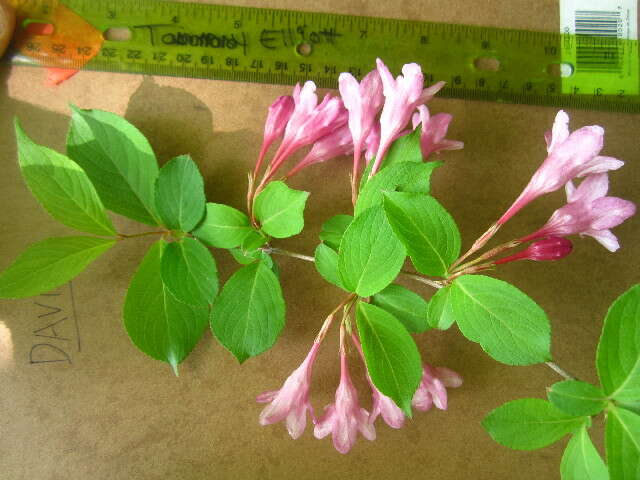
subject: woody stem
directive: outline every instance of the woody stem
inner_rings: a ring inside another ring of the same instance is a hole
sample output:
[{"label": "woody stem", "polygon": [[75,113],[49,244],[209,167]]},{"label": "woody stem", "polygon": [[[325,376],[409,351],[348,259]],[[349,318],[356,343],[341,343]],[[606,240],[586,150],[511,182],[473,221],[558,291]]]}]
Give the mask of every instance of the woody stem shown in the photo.
[{"label": "woody stem", "polygon": [[129,234],[118,233],[118,239],[120,240],[140,237],[152,235],[157,235],[166,234],[170,232],[168,230],[164,230],[162,231],[158,231],[146,232],[137,234],[133,234],[129,235]]},{"label": "woody stem", "polygon": [[554,362],[550,361],[549,362],[545,362],[545,364],[555,372],[561,376],[568,380],[576,380],[577,378],[569,373],[561,367]]}]

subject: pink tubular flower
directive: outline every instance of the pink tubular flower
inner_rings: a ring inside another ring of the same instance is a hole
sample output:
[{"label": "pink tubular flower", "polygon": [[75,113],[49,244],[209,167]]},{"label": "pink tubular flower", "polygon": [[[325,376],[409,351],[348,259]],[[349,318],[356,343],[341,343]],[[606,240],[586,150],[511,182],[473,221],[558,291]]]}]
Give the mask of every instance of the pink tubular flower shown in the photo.
[{"label": "pink tubular flower", "polygon": [[590,174],[602,173],[619,168],[625,163],[618,159],[598,155],[603,146],[604,129],[599,126],[585,126],[569,134],[568,124],[570,118],[562,109],[556,116],[552,131],[545,134],[545,138],[549,155],[534,174],[529,183],[513,204],[498,221],[499,225],[503,224],[527,204],[542,195],[559,189],[572,179],[583,177]]},{"label": "pink tubular flower", "polygon": [[357,393],[349,375],[345,353],[341,350],[341,374],[340,383],[335,396],[335,403],[326,407],[325,412],[315,425],[314,434],[316,438],[320,439],[332,433],[334,447],[341,453],[347,454],[355,443],[358,430],[367,440],[375,440],[376,436],[375,428],[370,421],[368,412],[359,405]]},{"label": "pink tubular flower", "polygon": [[571,181],[566,184],[567,199],[568,203],[554,212],[545,225],[537,231],[519,240],[523,242],[551,236],[565,236],[574,234],[587,235],[593,237],[607,249],[612,252],[616,251],[620,246],[616,237],[610,229],[620,224],[630,217],[635,214],[636,208],[632,202],[618,198],[605,196],[608,190],[608,176],[604,173],[589,175],[576,189]]},{"label": "pink tubular flower", "polygon": [[494,262],[496,264],[502,264],[521,259],[540,261],[549,261],[562,259],[570,254],[572,250],[572,242],[566,238],[560,237],[550,237],[538,241],[532,244],[527,248],[514,254],[500,259]]},{"label": "pink tubular flower", "polygon": [[386,424],[393,428],[398,429],[404,425],[405,417],[404,413],[402,411],[391,398],[385,395],[376,388],[368,375],[366,376],[372,390],[372,410],[368,421],[373,424],[377,417],[381,416]]},{"label": "pink tubular flower", "polygon": [[[366,75],[360,83],[349,73],[344,72],[339,75],[339,89],[345,108],[349,111],[348,124],[353,139],[354,149],[354,162],[358,164],[363,145],[373,126],[384,101],[381,77],[377,70],[373,70]],[[356,172],[359,166],[355,165]]]},{"label": "pink tubular flower", "polygon": [[353,142],[357,150],[361,148],[371,129],[375,122],[376,117],[382,106],[384,101],[381,78],[377,70],[373,70],[366,75],[359,84],[350,73],[344,72],[339,75],[339,89],[345,108],[349,111],[348,125],[353,137]]},{"label": "pink tubular flower", "polygon": [[271,176],[287,158],[301,148],[309,145],[347,123],[348,115],[340,98],[326,95],[321,103],[317,104],[316,85],[311,81],[307,81],[302,88],[297,84],[294,90],[293,96],[295,107],[286,127],[283,140],[271,163],[270,170]]},{"label": "pink tubular flower", "polygon": [[340,156],[353,154],[354,148],[351,134],[348,126],[344,125],[331,133],[323,137],[316,142],[308,154],[294,167],[287,173],[286,177],[291,177],[302,169],[310,165],[323,162]]},{"label": "pink tubular flower", "polygon": [[[375,422],[376,418],[381,415],[384,421],[393,428],[399,429],[404,425],[405,415],[392,399],[380,392],[373,382],[369,374],[367,372],[366,377],[372,391],[372,410],[369,416],[369,420],[372,425]],[[366,360],[360,342],[355,333],[352,333],[352,340],[366,366]]]},{"label": "pink tubular flower", "polygon": [[402,131],[411,119],[411,116],[418,105],[422,105],[428,101],[444,86],[444,82],[438,82],[430,87],[423,89],[424,80],[420,65],[413,63],[402,66],[402,73],[395,80],[386,66],[381,60],[377,59],[377,68],[382,80],[385,100],[380,119],[381,129],[381,138],[371,176],[377,171],[387,151],[397,134]]},{"label": "pink tubular flower", "polygon": [[364,143],[365,149],[365,157],[367,164],[375,157],[379,145],[380,139],[380,124],[375,124],[371,130]]},{"label": "pink tubular flower", "polygon": [[254,177],[256,177],[266,153],[273,142],[281,137],[292,114],[294,109],[294,99],[290,96],[280,96],[269,108],[264,130],[263,142],[254,171]]},{"label": "pink tubular flower", "polygon": [[447,393],[445,387],[454,388],[461,386],[463,381],[461,376],[452,370],[445,367],[432,367],[427,364],[423,364],[423,374],[422,379],[416,391],[412,400],[412,405],[417,409],[423,411],[429,410],[434,403],[438,409],[447,410]]},{"label": "pink tubular flower", "polygon": [[425,159],[429,157],[432,153],[438,153],[443,150],[456,150],[464,148],[464,143],[460,141],[450,140],[445,138],[450,123],[453,117],[447,113],[439,113],[431,117],[428,109],[426,105],[419,105],[417,113],[413,115],[412,123],[414,130],[420,123],[422,126],[422,130],[420,142],[422,154]]},{"label": "pink tubular flower", "polygon": [[256,400],[261,403],[269,403],[262,412],[259,419],[260,425],[266,425],[276,423],[286,419],[287,429],[292,438],[297,439],[305,430],[307,409],[314,419],[313,409],[309,400],[309,392],[312,369],[320,344],[319,342],[314,342],[312,348],[303,362],[287,379],[280,390],[267,392],[258,396]]}]

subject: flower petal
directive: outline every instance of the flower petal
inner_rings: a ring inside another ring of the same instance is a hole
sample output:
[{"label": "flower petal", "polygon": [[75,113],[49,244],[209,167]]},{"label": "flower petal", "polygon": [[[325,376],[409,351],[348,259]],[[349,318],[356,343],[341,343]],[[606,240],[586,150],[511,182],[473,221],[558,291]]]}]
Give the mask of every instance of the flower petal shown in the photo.
[{"label": "flower petal", "polygon": [[624,165],[624,161],[612,157],[598,155],[589,161],[585,162],[576,176],[581,177],[592,174],[601,173],[611,170],[616,170],[620,168]]},{"label": "flower petal", "polygon": [[431,408],[433,404],[433,400],[431,395],[425,384],[421,382],[413,397],[412,402],[412,406],[418,410],[423,411],[427,411]]},{"label": "flower petal", "polygon": [[594,216],[594,219],[591,223],[591,228],[597,230],[604,230],[616,227],[635,214],[636,209],[635,204],[629,201],[615,197],[604,197],[596,200],[591,203],[591,212]]},{"label": "flower petal", "polygon": [[286,424],[288,432],[293,439],[296,439],[300,437],[304,431],[306,426],[306,420],[307,406],[303,404],[298,406],[290,411],[290,412],[286,419]]},{"label": "flower petal", "polygon": [[325,437],[332,432],[334,426],[335,408],[333,404],[326,406],[325,408],[325,412],[321,418],[316,422],[314,429],[314,436],[319,439],[321,439]]},{"label": "flower petal", "polygon": [[372,441],[376,439],[376,432],[375,427],[373,423],[370,419],[369,414],[364,408],[361,408],[358,420],[358,428],[362,435],[368,440]]},{"label": "flower petal", "polygon": [[385,96],[392,94],[393,90],[395,87],[395,81],[387,66],[386,66],[379,57],[376,60],[377,69],[381,79],[383,86],[383,91]]},{"label": "flower petal", "polygon": [[262,411],[259,417],[259,423],[264,426],[282,421],[286,418],[290,411],[290,405],[282,401],[278,402],[278,398],[277,398],[265,407]]},{"label": "flower petal", "polygon": [[434,404],[438,409],[445,410],[447,409],[447,394],[446,389],[441,380],[435,377],[430,381],[429,390],[433,399]]},{"label": "flower petal", "polygon": [[547,142],[547,151],[550,153],[560,144],[564,142],[569,136],[569,126],[568,128],[569,119],[568,115],[561,109],[556,115],[552,129],[549,135],[549,139],[547,140],[547,134],[545,134],[545,139]]},{"label": "flower petal", "polygon": [[385,396],[384,400],[384,405],[381,409],[381,415],[386,424],[393,428],[397,429],[401,428],[404,424],[405,420],[405,416],[401,409],[390,398]]},{"label": "flower petal", "polygon": [[424,89],[418,101],[420,103],[425,103],[431,100],[447,83],[443,81],[439,81],[431,86]]},{"label": "flower petal", "polygon": [[607,173],[600,173],[598,174],[590,175],[582,181],[575,191],[571,191],[571,200],[567,197],[569,202],[573,203],[578,202],[584,203],[586,205],[591,203],[597,199],[604,197],[607,193],[609,185]]},{"label": "flower petal", "polygon": [[463,382],[462,377],[456,372],[446,367],[434,367],[435,374],[442,382],[445,387],[450,388],[457,388],[461,386]]},{"label": "flower petal", "polygon": [[332,438],[334,446],[338,452],[344,454],[348,453],[355,444],[357,437],[358,426],[355,418],[351,417],[341,417],[337,415],[335,421],[332,434]]},{"label": "flower petal", "polygon": [[275,391],[270,391],[264,392],[257,396],[256,398],[256,402],[261,403],[266,403],[270,402],[275,398],[279,391],[280,390],[273,390]]},{"label": "flower petal", "polygon": [[611,252],[617,251],[620,247],[619,241],[615,235],[609,230],[589,230],[582,233],[592,237],[608,250]]}]

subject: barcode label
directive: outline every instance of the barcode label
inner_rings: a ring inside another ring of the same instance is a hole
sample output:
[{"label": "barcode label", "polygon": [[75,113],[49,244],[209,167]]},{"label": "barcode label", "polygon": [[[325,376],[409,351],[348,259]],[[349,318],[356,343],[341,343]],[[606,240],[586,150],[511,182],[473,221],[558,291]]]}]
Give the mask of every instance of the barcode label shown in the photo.
[{"label": "barcode label", "polygon": [[575,13],[575,20],[574,25],[576,35],[598,36],[618,38],[622,38],[622,32],[621,11],[577,10]]},{"label": "barcode label", "polygon": [[636,95],[640,89],[638,69],[637,46],[637,0],[560,0],[560,28],[563,35],[561,50],[564,70],[572,73],[562,80],[562,92],[576,94],[611,95]]},{"label": "barcode label", "polygon": [[617,39],[622,37],[623,27],[621,15],[621,10],[606,11],[598,10],[575,10],[574,31],[576,35],[576,72],[603,72],[620,73],[622,68],[621,53]]}]

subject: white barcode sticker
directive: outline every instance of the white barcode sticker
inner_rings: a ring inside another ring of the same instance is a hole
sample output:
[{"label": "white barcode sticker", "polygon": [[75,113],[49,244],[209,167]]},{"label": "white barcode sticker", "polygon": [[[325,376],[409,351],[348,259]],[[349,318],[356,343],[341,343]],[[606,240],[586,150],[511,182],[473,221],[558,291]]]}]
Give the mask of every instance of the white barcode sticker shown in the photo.
[{"label": "white barcode sticker", "polygon": [[640,79],[638,67],[637,33],[638,29],[637,0],[560,0],[560,29],[563,34],[561,47],[562,57],[562,93],[593,95],[637,95],[640,91]]}]

